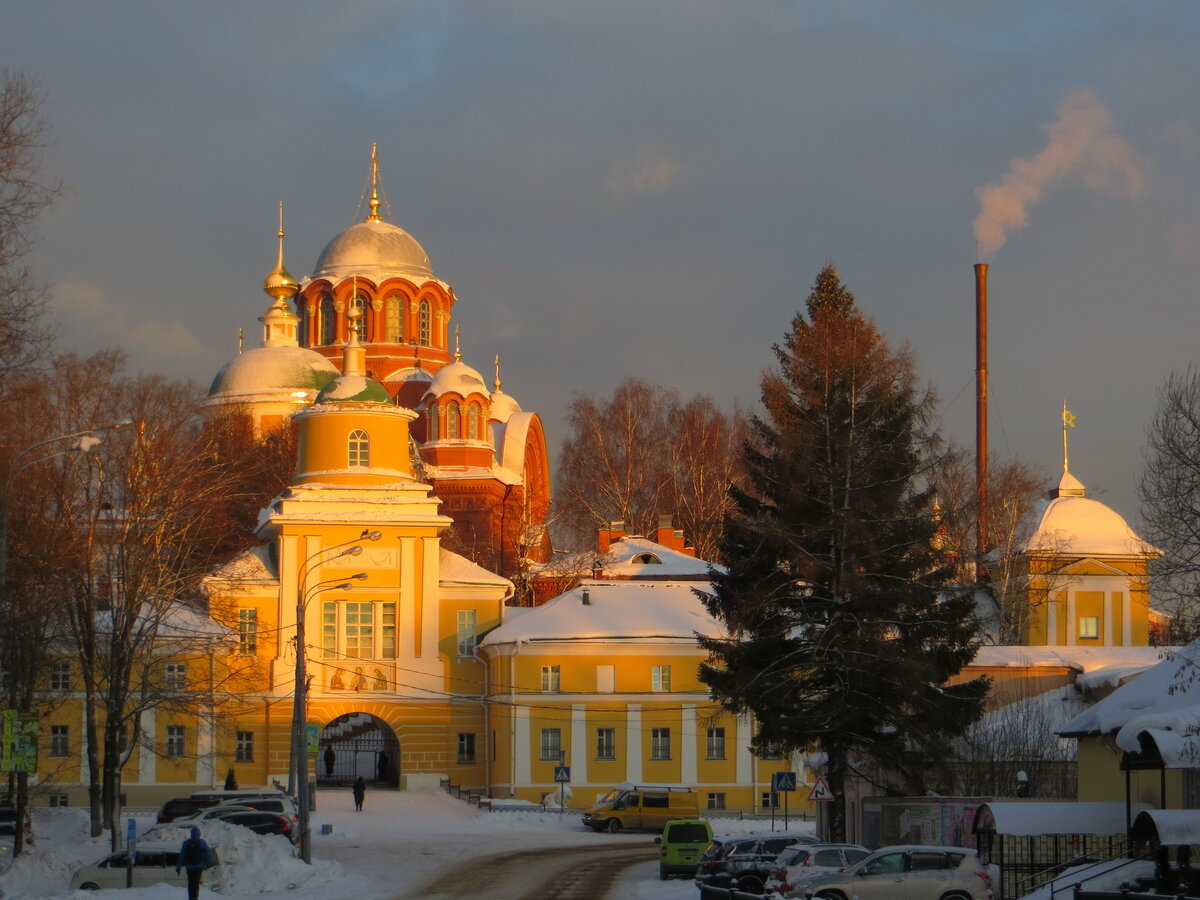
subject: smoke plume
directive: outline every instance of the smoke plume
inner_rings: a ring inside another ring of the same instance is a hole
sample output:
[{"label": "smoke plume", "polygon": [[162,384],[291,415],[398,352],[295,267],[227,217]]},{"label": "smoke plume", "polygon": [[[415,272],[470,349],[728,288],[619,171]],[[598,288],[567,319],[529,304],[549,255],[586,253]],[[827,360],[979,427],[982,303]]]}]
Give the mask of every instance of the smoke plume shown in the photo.
[{"label": "smoke plume", "polygon": [[1048,189],[1069,176],[1078,175],[1088,189],[1134,198],[1143,190],[1145,177],[1141,162],[1128,141],[1114,131],[1114,118],[1092,90],[1079,89],[1066,96],[1060,104],[1058,119],[1047,127],[1050,142],[1034,157],[1014,159],[1004,180],[976,189],[981,209],[973,224],[980,257],[986,258],[1000,249],[1010,233],[1026,226],[1030,207],[1040,201]]}]

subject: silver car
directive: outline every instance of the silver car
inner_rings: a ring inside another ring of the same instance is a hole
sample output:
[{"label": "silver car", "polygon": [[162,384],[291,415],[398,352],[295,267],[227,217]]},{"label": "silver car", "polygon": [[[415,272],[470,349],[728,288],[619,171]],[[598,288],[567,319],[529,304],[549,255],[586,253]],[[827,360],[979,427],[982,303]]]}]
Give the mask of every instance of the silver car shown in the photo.
[{"label": "silver car", "polygon": [[[163,883],[185,888],[187,884],[186,870],[176,874],[176,865],[180,850],[179,843],[139,843],[136,850],[132,879],[132,887],[139,888]],[[107,856],[91,865],[85,866],[74,873],[70,885],[71,891],[126,888],[129,869],[129,855],[126,850],[120,850]],[[203,880],[206,885],[219,885],[221,876],[217,851],[212,848],[214,866],[204,872]]]},{"label": "silver car", "polygon": [[860,845],[832,843],[791,845],[777,857],[764,889],[769,894],[775,893],[784,897],[805,896],[794,892],[794,887],[815,877],[840,873],[870,855],[870,851]]},{"label": "silver car", "polygon": [[843,872],[813,876],[792,887],[792,895],[827,900],[992,900],[991,876],[987,868],[979,859],[975,850],[961,847],[908,845],[881,848]]}]

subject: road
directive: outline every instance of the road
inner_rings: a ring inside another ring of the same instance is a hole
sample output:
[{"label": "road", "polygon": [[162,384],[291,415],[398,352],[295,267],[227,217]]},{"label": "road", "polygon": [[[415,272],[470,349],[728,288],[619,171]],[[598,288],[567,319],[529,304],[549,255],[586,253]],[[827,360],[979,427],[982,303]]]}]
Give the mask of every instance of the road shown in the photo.
[{"label": "road", "polygon": [[629,867],[658,858],[659,848],[650,841],[644,843],[532,849],[525,851],[513,851],[465,860],[460,864],[443,870],[416,890],[400,895],[397,900],[476,900],[604,900],[610,888]]}]

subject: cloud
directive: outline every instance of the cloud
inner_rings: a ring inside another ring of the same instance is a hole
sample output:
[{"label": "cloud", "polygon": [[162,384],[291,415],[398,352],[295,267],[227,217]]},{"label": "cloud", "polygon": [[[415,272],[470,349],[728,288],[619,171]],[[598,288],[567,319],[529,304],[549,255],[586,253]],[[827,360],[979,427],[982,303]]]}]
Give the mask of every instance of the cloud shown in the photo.
[{"label": "cloud", "polygon": [[113,302],[94,284],[76,281],[55,283],[52,290],[53,305],[68,335],[89,351],[108,346],[124,347],[139,363],[152,360],[169,365],[182,359],[206,355],[210,349],[185,327],[175,322],[154,319],[142,312]]},{"label": "cloud", "polygon": [[1146,178],[1143,165],[1129,142],[1115,131],[1113,115],[1091,90],[1079,89],[1066,96],[1060,104],[1058,119],[1047,127],[1050,143],[1034,157],[1013,159],[1009,171],[999,183],[986,185],[976,190],[981,209],[973,224],[980,257],[988,257],[1000,249],[1010,233],[1027,225],[1030,208],[1054,185],[1072,175],[1078,176],[1089,190],[1132,198],[1141,196]]},{"label": "cloud", "polygon": [[668,190],[677,183],[683,170],[682,163],[656,150],[641,151],[627,166],[612,174],[606,187],[610,194],[620,197],[641,196],[661,193]]}]

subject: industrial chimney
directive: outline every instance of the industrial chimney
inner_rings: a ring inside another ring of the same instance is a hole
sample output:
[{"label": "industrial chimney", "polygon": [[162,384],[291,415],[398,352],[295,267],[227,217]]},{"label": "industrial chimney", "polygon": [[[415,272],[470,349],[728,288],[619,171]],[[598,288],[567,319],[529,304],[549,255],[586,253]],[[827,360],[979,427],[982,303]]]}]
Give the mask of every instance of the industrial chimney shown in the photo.
[{"label": "industrial chimney", "polygon": [[975,268],[976,319],[976,499],[977,511],[976,558],[977,567],[989,549],[989,527],[987,465],[988,446],[987,431],[987,276],[988,264],[976,262]]}]

